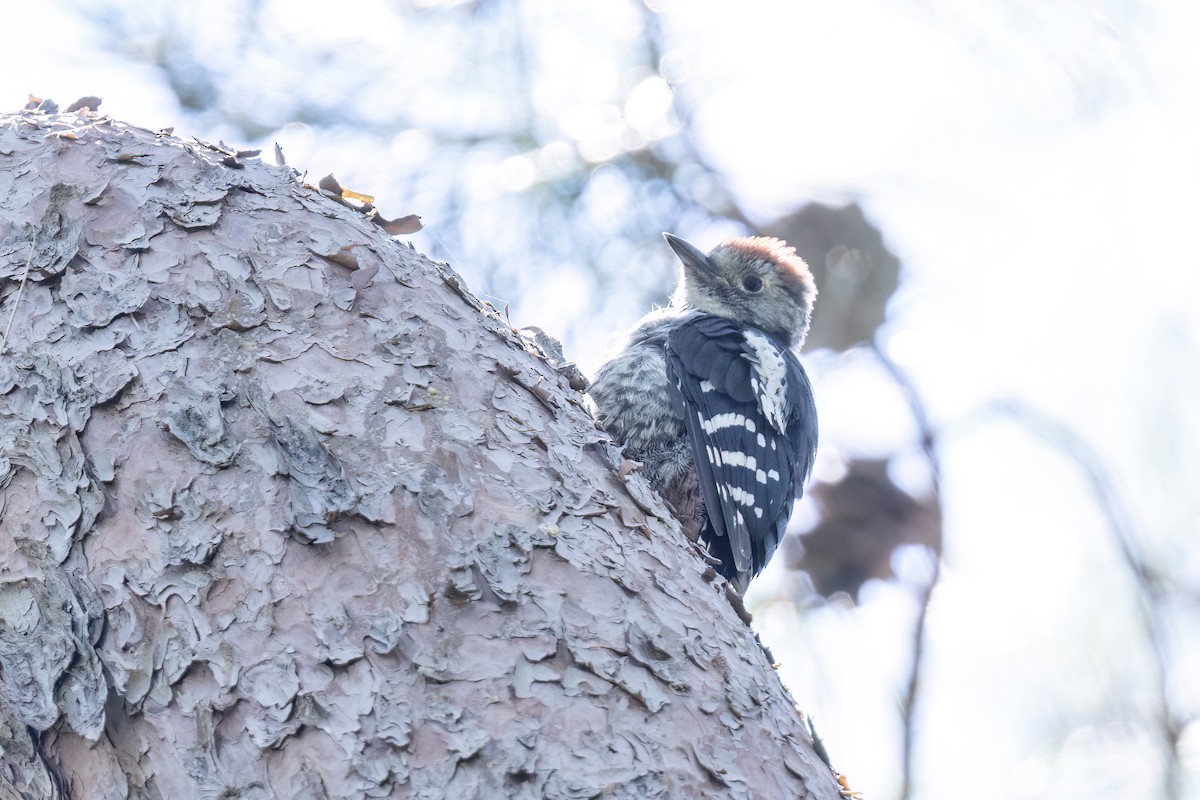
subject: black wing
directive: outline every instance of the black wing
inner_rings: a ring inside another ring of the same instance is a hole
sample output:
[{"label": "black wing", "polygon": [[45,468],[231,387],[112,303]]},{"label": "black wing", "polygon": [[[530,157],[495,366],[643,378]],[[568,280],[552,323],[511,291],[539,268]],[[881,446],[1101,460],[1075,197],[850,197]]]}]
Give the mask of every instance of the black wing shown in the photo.
[{"label": "black wing", "polygon": [[[714,555],[723,562],[722,572],[741,589],[765,566],[784,534],[794,498],[802,492],[803,482],[811,468],[816,446],[816,420],[810,384],[794,355],[755,330],[749,342],[746,333],[728,319],[699,314],[673,329],[667,343],[668,374],[675,411],[685,420],[707,516],[704,537]],[[777,368],[774,376],[784,375],[782,390],[770,396],[764,370],[759,362],[764,354]]]}]

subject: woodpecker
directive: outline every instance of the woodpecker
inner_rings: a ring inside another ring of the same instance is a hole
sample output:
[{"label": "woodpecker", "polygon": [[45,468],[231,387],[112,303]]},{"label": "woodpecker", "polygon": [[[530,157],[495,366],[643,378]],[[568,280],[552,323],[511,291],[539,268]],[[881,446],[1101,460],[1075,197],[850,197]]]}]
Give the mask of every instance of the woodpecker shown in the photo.
[{"label": "woodpecker", "polygon": [[682,263],[682,274],[668,306],[648,314],[626,332],[615,354],[599,369],[589,390],[601,422],[630,459],[642,462],[645,475],[668,502],[691,539],[699,538],[720,562],[721,572],[740,593],[761,572],[782,540],[792,508],[812,468],[817,445],[817,418],[810,382],[796,356],[809,328],[816,288],[807,265],[786,243],[770,237],[726,239],[706,254],[677,236],[663,235]]}]

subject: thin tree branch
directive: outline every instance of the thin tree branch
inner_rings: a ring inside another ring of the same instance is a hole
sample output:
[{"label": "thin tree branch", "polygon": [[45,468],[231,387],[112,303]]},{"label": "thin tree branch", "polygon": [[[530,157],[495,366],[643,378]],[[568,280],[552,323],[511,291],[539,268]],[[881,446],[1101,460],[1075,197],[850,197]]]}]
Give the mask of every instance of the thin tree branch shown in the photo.
[{"label": "thin tree branch", "polygon": [[[915,766],[913,757],[916,735],[915,708],[919,697],[921,664],[923,659],[927,615],[933,592],[940,578],[940,553],[934,553],[931,572],[924,583],[913,586],[917,607],[917,613],[912,632],[913,641],[909,675],[901,702],[904,727],[901,755],[902,763],[902,788],[900,796],[906,800],[912,797]],[[925,408],[907,373],[876,345],[871,344],[872,352],[905,397],[911,415],[918,428],[922,452],[928,465],[935,500],[940,503],[941,468],[936,449],[936,436]]]},{"label": "thin tree branch", "polygon": [[1182,766],[1179,753],[1179,741],[1185,722],[1172,711],[1169,694],[1167,623],[1164,614],[1166,590],[1159,574],[1149,566],[1138,552],[1139,535],[1114,480],[1098,455],[1081,437],[1060,421],[1016,401],[1005,400],[992,403],[980,410],[979,415],[1011,418],[1073,462],[1086,477],[1096,502],[1106,519],[1115,544],[1138,590],[1140,615],[1154,659],[1153,689],[1156,705],[1154,712],[1158,728],[1167,751],[1164,768],[1165,799],[1176,800],[1182,796]]}]

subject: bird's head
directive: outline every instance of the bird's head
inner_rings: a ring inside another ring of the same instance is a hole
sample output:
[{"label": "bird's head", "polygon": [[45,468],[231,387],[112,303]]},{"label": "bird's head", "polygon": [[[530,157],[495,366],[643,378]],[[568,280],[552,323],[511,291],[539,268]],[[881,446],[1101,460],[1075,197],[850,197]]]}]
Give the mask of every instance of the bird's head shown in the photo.
[{"label": "bird's head", "polygon": [[682,239],[669,233],[663,235],[684,264],[683,274],[672,298],[672,306],[715,315],[758,328],[779,338],[789,347],[797,347],[803,342],[809,327],[816,289],[810,270],[794,249],[781,240],[767,237],[747,237],[724,240],[706,254]]}]

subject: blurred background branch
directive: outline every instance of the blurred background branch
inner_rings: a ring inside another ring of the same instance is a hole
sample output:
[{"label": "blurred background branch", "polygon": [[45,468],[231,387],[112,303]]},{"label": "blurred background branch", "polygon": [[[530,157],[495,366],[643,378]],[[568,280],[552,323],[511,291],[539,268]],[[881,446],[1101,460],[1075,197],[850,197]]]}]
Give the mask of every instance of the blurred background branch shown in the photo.
[{"label": "blurred background branch", "polygon": [[1139,552],[1139,543],[1147,537],[1137,531],[1121,495],[1121,491],[1095,451],[1065,424],[1020,402],[999,400],[980,411],[979,425],[994,421],[1011,421],[1073,463],[1087,479],[1094,501],[1107,524],[1111,539],[1136,589],[1136,604],[1143,628],[1144,645],[1137,648],[1146,652],[1153,662],[1151,673],[1153,712],[1151,719],[1161,737],[1164,771],[1163,798],[1181,798],[1183,771],[1179,750],[1181,732],[1196,716],[1183,717],[1172,707],[1171,682],[1172,664],[1176,661],[1172,640],[1179,634],[1172,622],[1169,607],[1178,592],[1176,588],[1168,585],[1169,577],[1147,563]]}]

